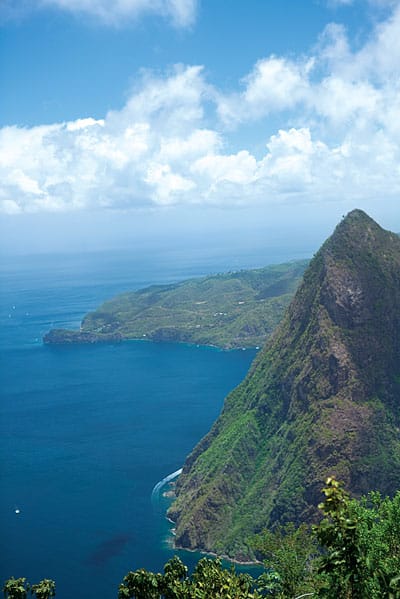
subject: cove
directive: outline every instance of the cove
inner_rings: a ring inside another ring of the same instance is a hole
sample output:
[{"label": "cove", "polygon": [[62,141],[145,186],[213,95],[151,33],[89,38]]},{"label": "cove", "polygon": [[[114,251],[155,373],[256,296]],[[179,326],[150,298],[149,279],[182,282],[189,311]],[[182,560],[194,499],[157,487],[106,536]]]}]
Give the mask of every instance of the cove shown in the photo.
[{"label": "cove", "polygon": [[[0,496],[0,583],[12,576],[25,576],[33,583],[46,577],[56,580],[58,599],[95,597],[101,599],[116,597],[118,585],[127,571],[142,567],[158,571],[174,553],[168,542],[171,528],[165,517],[166,499],[152,503],[151,493],[157,483],[182,467],[185,457],[208,430],[222,408],[224,397],[244,378],[256,351],[220,351],[214,348],[143,342],[128,342],[115,345],[62,347],[43,347],[42,336],[51,327],[76,327],[85,313],[117,293],[155,283],[164,283],[227,269],[229,262],[200,262],[187,252],[173,256],[164,254],[144,255],[125,253],[22,257],[9,258],[0,264],[0,475],[2,492]],[[180,556],[190,568],[197,562],[199,555],[179,551]],[[261,265],[270,260],[251,257],[242,266]]]},{"label": "cove", "polygon": [[[1,578],[25,576],[33,582],[48,576],[57,581],[57,595],[60,599],[94,597],[107,599],[116,596],[118,584],[129,570],[141,567],[158,570],[174,553],[166,541],[169,531],[162,502],[152,504],[151,493],[156,483],[182,466],[185,457],[208,429],[220,411],[225,395],[244,377],[255,351],[224,352],[209,348],[139,342],[128,342],[112,346],[85,346],[53,348],[38,346],[9,350],[1,373],[3,394],[1,409],[0,443],[2,485],[0,504],[1,522]],[[198,560],[198,555],[180,552],[181,556],[190,567]]]}]

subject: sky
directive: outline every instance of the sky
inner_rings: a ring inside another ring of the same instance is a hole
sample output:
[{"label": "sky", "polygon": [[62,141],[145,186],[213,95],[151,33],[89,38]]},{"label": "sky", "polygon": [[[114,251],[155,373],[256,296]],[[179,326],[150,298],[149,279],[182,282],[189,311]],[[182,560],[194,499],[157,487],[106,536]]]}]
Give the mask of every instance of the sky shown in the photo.
[{"label": "sky", "polygon": [[366,211],[385,228],[400,231],[400,0],[103,0],[0,0],[0,250],[3,254],[95,250],[175,244],[219,244],[235,248],[276,244],[316,249],[344,214],[357,207]]}]

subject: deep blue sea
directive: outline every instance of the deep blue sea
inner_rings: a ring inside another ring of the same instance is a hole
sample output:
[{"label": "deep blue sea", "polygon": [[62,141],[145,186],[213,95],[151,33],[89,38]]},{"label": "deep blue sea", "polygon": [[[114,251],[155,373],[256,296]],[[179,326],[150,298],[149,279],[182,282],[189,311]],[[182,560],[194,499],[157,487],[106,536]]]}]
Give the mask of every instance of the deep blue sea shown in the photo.
[{"label": "deep blue sea", "polygon": [[[56,580],[58,599],[110,599],[117,596],[118,585],[127,571],[141,567],[158,570],[174,553],[168,542],[170,526],[165,518],[166,501],[162,496],[151,499],[152,490],[158,481],[181,467],[186,456],[205,433],[220,412],[225,395],[242,380],[255,354],[252,350],[226,352],[204,347],[143,342],[71,347],[47,347],[42,344],[42,336],[51,327],[77,327],[83,315],[117,293],[155,283],[166,283],[194,276],[248,266],[261,266],[277,259],[243,257],[243,263],[196,256],[154,253],[143,256],[133,252],[57,256],[11,257],[2,260],[0,294],[0,468],[1,482],[0,505],[0,583],[11,576],[26,576],[33,584],[46,577]],[[180,556],[191,568],[200,556],[182,551]]]}]

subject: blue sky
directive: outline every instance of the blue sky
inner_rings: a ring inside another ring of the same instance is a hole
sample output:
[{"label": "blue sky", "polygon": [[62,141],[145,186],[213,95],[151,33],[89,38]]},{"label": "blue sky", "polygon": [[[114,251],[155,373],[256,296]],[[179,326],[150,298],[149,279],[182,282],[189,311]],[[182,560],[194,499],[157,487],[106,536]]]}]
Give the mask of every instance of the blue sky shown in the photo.
[{"label": "blue sky", "polygon": [[312,246],[323,240],[343,214],[354,207],[363,208],[388,228],[400,230],[400,1],[396,0],[229,0],[115,0],[7,0],[0,5],[0,204],[3,251],[75,250],[120,247],[176,237],[205,236],[218,229],[228,244],[240,237],[250,239],[279,230],[297,240],[306,232]]}]

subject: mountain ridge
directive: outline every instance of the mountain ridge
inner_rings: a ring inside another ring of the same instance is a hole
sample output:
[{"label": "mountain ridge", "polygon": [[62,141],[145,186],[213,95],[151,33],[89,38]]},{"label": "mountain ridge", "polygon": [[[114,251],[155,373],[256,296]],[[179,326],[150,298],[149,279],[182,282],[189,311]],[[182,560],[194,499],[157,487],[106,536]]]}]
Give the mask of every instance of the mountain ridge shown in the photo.
[{"label": "mountain ridge", "polygon": [[227,397],[220,417],[187,459],[177,486],[177,498],[169,511],[170,518],[176,522],[176,543],[179,547],[224,553],[237,559],[247,559],[251,554],[246,537],[277,521],[313,520],[323,480],[327,475],[336,474],[356,496],[373,488],[389,494],[400,487],[400,240],[395,234],[385,231],[361,210],[355,210],[347,215],[313,258],[281,324],[256,358],[245,380]]}]

